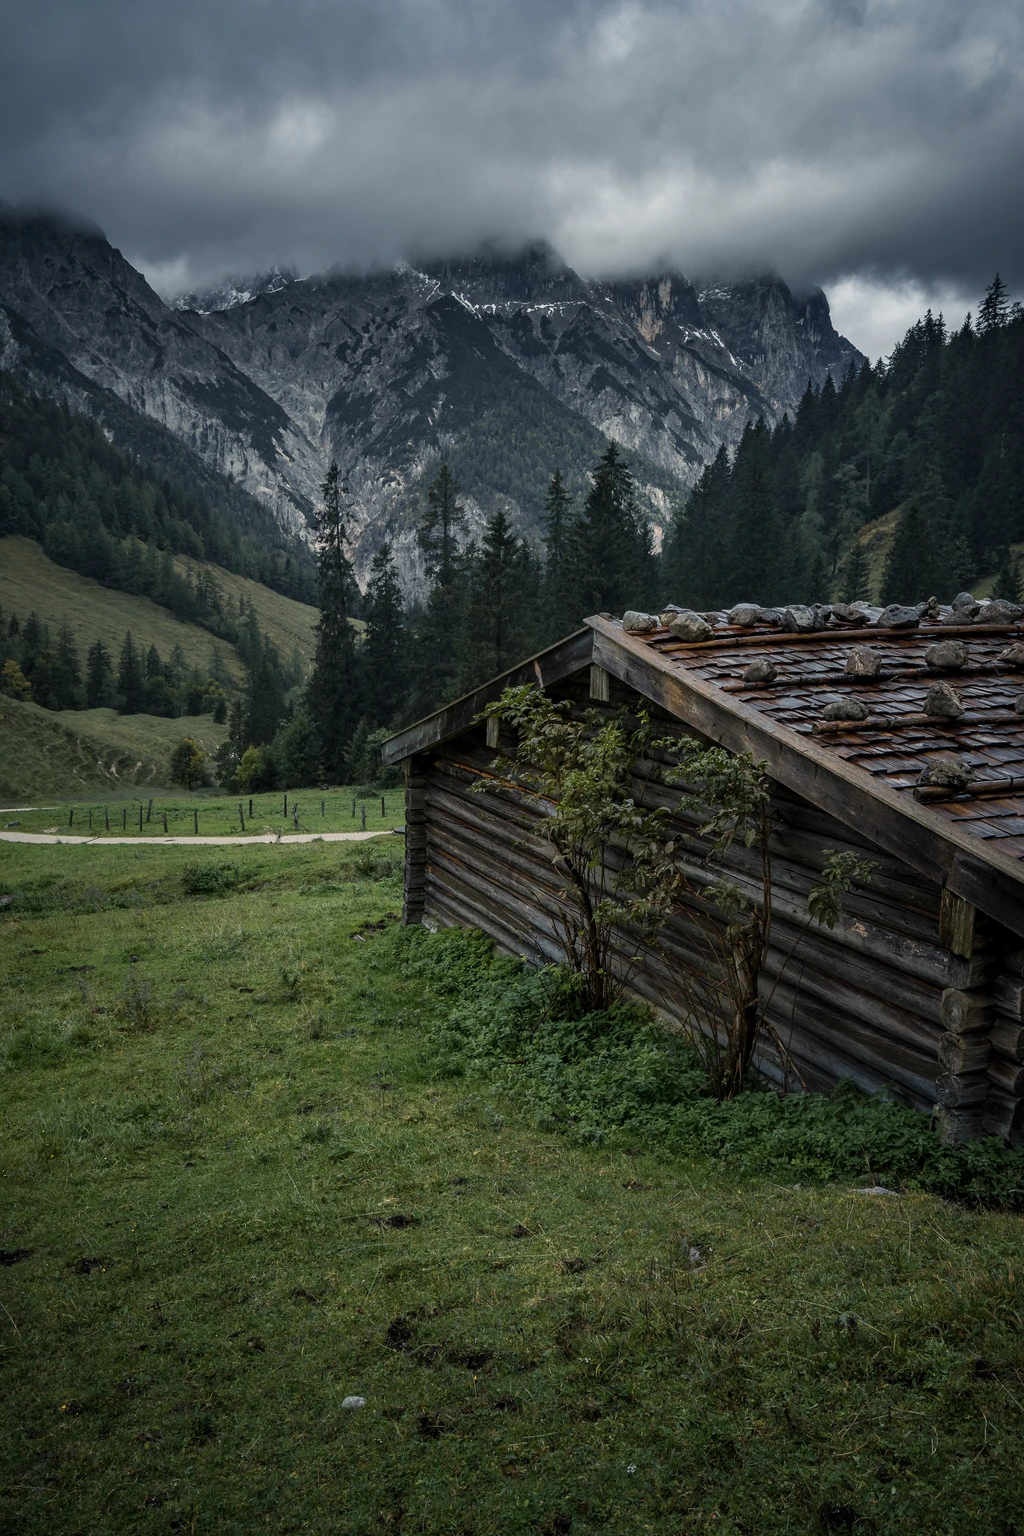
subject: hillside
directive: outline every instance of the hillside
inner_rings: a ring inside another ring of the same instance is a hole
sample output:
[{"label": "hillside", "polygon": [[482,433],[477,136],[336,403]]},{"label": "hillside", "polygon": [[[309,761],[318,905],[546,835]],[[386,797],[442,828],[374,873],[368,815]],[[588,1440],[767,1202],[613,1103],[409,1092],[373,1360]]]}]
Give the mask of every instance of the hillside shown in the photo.
[{"label": "hillside", "polygon": [[[189,667],[196,666],[204,676],[209,673],[213,648],[219,652],[225,675],[237,686],[243,679],[242,663],[234,647],[195,624],[179,621],[166,609],[147,598],[113,590],[51,561],[35,541],[22,537],[0,538],[0,606],[8,617],[14,611],[23,623],[32,608],[54,631],[67,622],[82,652],[98,637],[115,657],[127,629],[141,645],[155,644],[165,660],[179,644]],[[307,668],[312,658],[317,610],[212,564],[178,558],[175,563],[181,573],[190,566],[194,576],[202,571],[214,577],[226,595],[245,596],[255,608],[260,625],[287,660],[297,649]]]},{"label": "hillside", "polygon": [[4,746],[0,759],[0,800],[6,807],[32,801],[41,796],[78,794],[88,790],[111,792],[121,787],[163,786],[168,783],[167,763],[174,746],[187,734],[194,736],[208,754],[214,752],[226,735],[226,727],[216,725],[209,716],[168,719],[145,715],[120,716],[111,709],[54,712],[0,696],[0,736]]},{"label": "hillside", "polygon": [[424,572],[413,529],[423,490],[445,457],[463,482],[474,536],[500,507],[519,534],[538,535],[544,487],[557,466],[574,492],[609,438],[626,448],[651,519],[661,525],[675,501],[721,444],[735,445],[753,418],[774,422],[795,408],[807,383],[842,378],[860,354],[833,329],[824,293],[794,294],[776,275],[698,289],[680,273],[659,272],[610,283],[582,278],[545,246],[505,255],[493,250],[417,270],[407,265],[362,274],[338,271],[244,289],[245,303],[197,297],[170,308],[95,227],[8,212],[0,216],[0,367],[96,414],[89,392],[101,386],[165,428],[293,536],[303,535],[329,462],[336,459],[350,489],[346,515],[359,579],[385,536],[392,540],[405,587],[419,590]]}]

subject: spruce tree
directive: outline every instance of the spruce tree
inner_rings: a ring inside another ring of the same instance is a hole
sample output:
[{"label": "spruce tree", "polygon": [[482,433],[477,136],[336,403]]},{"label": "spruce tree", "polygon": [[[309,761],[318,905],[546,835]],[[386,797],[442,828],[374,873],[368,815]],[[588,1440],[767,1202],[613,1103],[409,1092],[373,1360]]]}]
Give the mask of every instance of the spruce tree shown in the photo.
[{"label": "spruce tree", "polygon": [[473,560],[470,582],[471,595],[466,606],[459,647],[459,686],[463,692],[504,671],[531,652],[535,638],[539,575],[536,562],[524,541],[516,537],[505,512],[499,509],[487,525],[479,554]]},{"label": "spruce tree", "polygon": [[612,442],[591,473],[593,484],[585,504],[573,527],[570,579],[578,600],[579,618],[604,611],[619,615],[627,608],[641,609],[654,601],[656,567],[652,550],[651,530],[638,505],[633,476],[627,464],[621,459],[617,444]]},{"label": "spruce tree", "polygon": [[573,503],[564,483],[561,470],[557,468],[550,479],[543,517],[546,556],[542,592],[542,607],[545,638],[553,640],[572,629],[578,617],[570,583],[571,565],[571,537],[573,518]]},{"label": "spruce tree", "polygon": [[426,573],[431,586],[425,611],[417,627],[416,644],[416,683],[419,707],[430,709],[453,695],[458,664],[457,647],[462,614],[466,598],[465,561],[460,545],[460,535],[465,523],[465,511],[459,500],[459,488],[446,463],[442,465],[428,491],[427,506],[417,531],[418,542],[425,558]]},{"label": "spruce tree", "polygon": [[[737,451],[730,484],[731,516],[731,547],[729,565],[729,589],[722,600],[726,606],[741,601],[772,603],[785,599],[784,586],[786,555],[783,532],[774,499],[770,459],[770,434],[761,418],[746,427]],[[823,600],[825,594],[802,594],[806,601]],[[834,386],[827,398],[829,409],[834,408]]]},{"label": "spruce tree", "polygon": [[665,600],[702,611],[724,600],[727,528],[727,510],[731,468],[728,449],[722,444],[713,461],[706,465],[685,503],[675,509],[667,531],[663,547],[660,590]]},{"label": "spruce tree", "polygon": [[125,633],[120,652],[117,682],[120,711],[126,714],[134,714],[142,711],[144,682],[141,662],[130,630]]},{"label": "spruce tree", "polygon": [[401,587],[391,545],[386,540],[375,555],[371,565],[365,608],[366,627],[361,654],[362,690],[366,715],[374,725],[386,724],[397,716],[408,691],[408,644]]},{"label": "spruce tree", "polygon": [[73,636],[67,625],[61,626],[55,660],[55,686],[60,701],[55,707],[62,709],[81,709],[83,702],[83,691],[81,669],[78,650]]},{"label": "spruce tree", "polygon": [[858,537],[854,537],[842,563],[839,576],[838,593],[841,601],[850,603],[861,600],[870,602],[871,590],[871,574],[869,557],[863,541]]},{"label": "spruce tree", "polygon": [[112,672],[112,661],[109,653],[101,640],[97,639],[89,648],[87,654],[86,685],[86,702],[88,709],[101,707],[109,703],[110,683]]},{"label": "spruce tree", "polygon": [[332,461],[321,489],[322,503],[316,519],[318,594],[320,616],[317,627],[314,667],[306,695],[307,708],[319,736],[324,773],[336,783],[344,780],[347,748],[359,716],[359,706],[355,643],[350,618],[354,595],[354,584],[345,550],[346,531],[337,463]]},{"label": "spruce tree", "polygon": [[1007,323],[1009,316],[1009,301],[1007,287],[997,272],[995,277],[986,290],[985,296],[979,308],[977,326],[979,332],[983,335],[1002,328]]}]

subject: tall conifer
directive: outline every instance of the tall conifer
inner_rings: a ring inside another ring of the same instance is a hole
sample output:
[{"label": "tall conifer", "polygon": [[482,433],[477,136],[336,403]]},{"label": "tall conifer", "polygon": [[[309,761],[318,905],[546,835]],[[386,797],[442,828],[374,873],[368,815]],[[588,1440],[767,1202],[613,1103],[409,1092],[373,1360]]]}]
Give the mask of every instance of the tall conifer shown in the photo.
[{"label": "tall conifer", "polygon": [[350,618],[354,596],[354,583],[345,548],[347,536],[338,466],[332,461],[321,488],[322,503],[316,517],[318,598],[320,615],[317,625],[315,659],[307,694],[307,708],[317,730],[325,775],[334,782],[344,779],[346,752],[360,713],[357,683],[355,642]]},{"label": "tall conifer", "polygon": [[594,483],[573,529],[571,581],[579,604],[579,617],[603,611],[619,613],[628,608],[642,608],[654,601],[656,567],[652,549],[651,529],[638,505],[633,475],[613,441],[590,474]]}]

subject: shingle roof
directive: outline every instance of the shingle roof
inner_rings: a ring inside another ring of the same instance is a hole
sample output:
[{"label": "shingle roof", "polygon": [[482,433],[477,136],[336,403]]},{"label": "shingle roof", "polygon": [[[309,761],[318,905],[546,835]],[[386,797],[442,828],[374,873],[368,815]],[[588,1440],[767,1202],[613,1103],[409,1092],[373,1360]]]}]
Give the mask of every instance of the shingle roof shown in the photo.
[{"label": "shingle roof", "polygon": [[[1014,713],[1014,701],[1024,693],[1024,674],[998,659],[1018,636],[1018,626],[952,626],[925,622],[912,630],[832,629],[813,634],[756,633],[724,625],[704,644],[683,644],[664,628],[634,637],[681,670],[701,678],[826,750],[911,799],[923,769],[936,758],[955,756],[974,772],[968,791],[948,796],[933,790],[925,795],[934,814],[985,840],[998,839],[1001,852],[1024,861],[1024,717]],[[956,720],[923,716],[928,687],[940,678],[950,683],[961,697],[966,712]],[[938,640],[962,641],[968,652],[967,666],[955,671],[931,669],[924,654]],[[836,696],[863,700],[870,712],[866,722],[824,722],[823,705]],[[843,669],[853,645],[864,646],[881,660],[878,679],[850,677]],[[769,655],[778,677],[769,684],[746,686],[742,677],[752,661]]]}]

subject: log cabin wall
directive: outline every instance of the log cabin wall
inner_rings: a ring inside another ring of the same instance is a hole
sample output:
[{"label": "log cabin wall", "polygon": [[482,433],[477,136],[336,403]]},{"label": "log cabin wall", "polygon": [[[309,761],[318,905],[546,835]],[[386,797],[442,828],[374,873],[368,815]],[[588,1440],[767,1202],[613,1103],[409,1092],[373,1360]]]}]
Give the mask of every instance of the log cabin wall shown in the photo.
[{"label": "log cabin wall", "polygon": [[[977,1132],[984,1114],[992,1130],[1015,1123],[1024,1076],[1024,964],[1013,970],[1020,940],[1001,936],[971,908],[837,820],[780,786],[774,797],[779,824],[773,838],[773,943],[762,985],[773,994],[769,1016],[807,1088],[824,1088],[848,1077],[870,1091],[892,1084],[919,1110],[937,1109],[944,1133],[952,1141]],[[479,927],[503,950],[539,964],[559,960],[560,882],[546,842],[537,835],[537,813],[524,799],[498,787],[488,788],[494,752],[479,725],[407,760],[408,828],[406,921]],[[705,949],[685,905],[665,925],[655,948],[624,931],[616,958],[630,973],[630,990],[677,1023],[688,1013],[681,965],[700,965]],[[806,923],[806,896],[822,869],[824,849],[850,849],[877,864],[871,883],[844,899],[842,918],[833,931],[812,924],[787,965],[786,956]],[[549,690],[582,708],[651,705],[634,690],[603,673],[596,689],[589,669]],[[672,819],[686,868],[699,875],[697,827],[680,814]],[[645,782],[645,804],[675,804],[679,794],[664,784],[654,763]],[[735,847],[725,865],[740,886],[756,878],[754,855]],[[767,1079],[782,1084],[788,1073],[775,1050],[765,1048],[756,1064]],[[679,721],[654,708],[667,733],[681,730]]]}]

